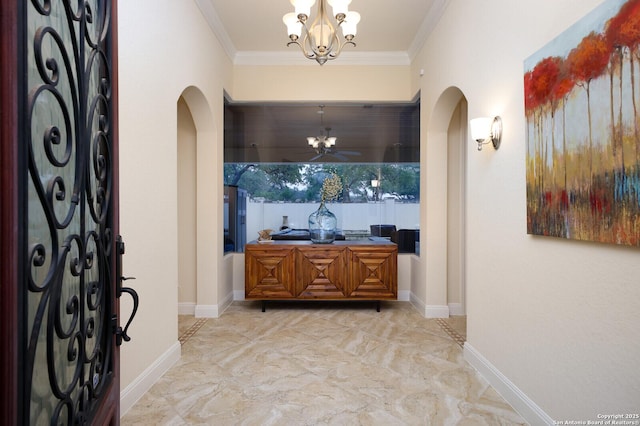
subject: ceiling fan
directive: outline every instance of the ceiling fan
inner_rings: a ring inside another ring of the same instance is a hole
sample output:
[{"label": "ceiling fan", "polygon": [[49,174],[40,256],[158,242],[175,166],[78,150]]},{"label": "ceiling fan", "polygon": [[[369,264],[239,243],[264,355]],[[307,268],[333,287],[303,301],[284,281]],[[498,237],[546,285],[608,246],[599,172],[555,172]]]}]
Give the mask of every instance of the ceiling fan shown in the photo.
[{"label": "ceiling fan", "polygon": [[357,156],[362,155],[358,152],[352,151],[339,151],[334,148],[338,137],[330,136],[331,127],[324,127],[324,123],[323,119],[324,113],[324,105],[320,105],[320,110],[316,112],[320,115],[321,132],[319,136],[315,136],[307,137],[308,144],[315,150],[317,155],[311,158],[309,161],[315,161],[326,155],[334,157],[342,161],[346,161],[349,159],[345,156]]}]

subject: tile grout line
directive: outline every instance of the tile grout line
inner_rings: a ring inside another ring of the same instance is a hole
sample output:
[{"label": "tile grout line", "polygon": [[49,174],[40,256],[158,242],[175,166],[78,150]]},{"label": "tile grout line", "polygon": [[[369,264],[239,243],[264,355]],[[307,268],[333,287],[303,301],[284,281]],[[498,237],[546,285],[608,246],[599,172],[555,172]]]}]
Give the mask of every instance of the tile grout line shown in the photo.
[{"label": "tile grout line", "polygon": [[188,329],[180,336],[179,337],[179,342],[183,345],[207,322],[207,318],[200,318]]},{"label": "tile grout line", "polygon": [[445,332],[461,347],[463,347],[465,340],[459,333],[452,328],[450,327],[448,323],[442,319],[436,319],[436,321]]}]

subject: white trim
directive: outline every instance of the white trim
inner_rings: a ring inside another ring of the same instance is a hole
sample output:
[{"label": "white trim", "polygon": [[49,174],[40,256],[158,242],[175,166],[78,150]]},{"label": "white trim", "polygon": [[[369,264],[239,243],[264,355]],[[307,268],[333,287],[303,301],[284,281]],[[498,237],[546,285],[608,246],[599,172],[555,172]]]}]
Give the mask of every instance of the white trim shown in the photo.
[{"label": "white trim", "polygon": [[445,305],[426,305],[411,291],[410,298],[410,303],[426,318],[449,318],[449,307]]},{"label": "white trim", "polygon": [[449,303],[448,306],[449,310],[449,314],[455,316],[461,316],[465,315],[465,312],[462,303]]},{"label": "white trim", "polygon": [[211,1],[207,0],[195,0],[195,2],[209,26],[211,30],[222,46],[229,58],[232,59],[236,56],[237,51],[215,9],[213,6]]},{"label": "white trim", "polygon": [[400,301],[411,301],[411,292],[408,290],[399,290],[398,293],[397,300]]},{"label": "white trim", "polygon": [[228,308],[229,308],[234,300],[234,293],[230,292],[221,302],[219,305],[220,306],[219,313],[222,314]]},{"label": "white trim", "polygon": [[464,359],[475,368],[491,385],[530,425],[555,425],[554,420],[548,415],[532,400],[494,366],[481,354],[466,341],[463,348]]},{"label": "white trim", "polygon": [[219,310],[218,305],[196,305],[194,314],[196,318],[219,318]]},{"label": "white trim", "polygon": [[[234,65],[256,66],[318,66],[317,61],[306,59],[299,50],[293,50],[289,52],[273,51],[239,51],[233,57],[233,61]],[[339,58],[334,61],[328,61],[324,66],[338,66],[351,65],[374,66],[409,66],[411,62],[408,53],[401,51],[389,51],[385,52],[377,51],[355,51],[342,53]]]},{"label": "white trim", "polygon": [[431,5],[425,17],[408,50],[408,55],[412,61],[413,61],[432,32],[436,27],[444,13],[446,8],[451,0],[434,0]]},{"label": "white trim", "polygon": [[425,314],[425,305],[412,291],[410,294],[410,303],[415,307],[417,311],[423,315]]},{"label": "white trim", "polygon": [[195,315],[196,304],[192,302],[187,302],[185,303],[178,303],[178,314],[181,315]]},{"label": "white trim", "polygon": [[426,305],[424,317],[428,318],[448,318],[450,313],[448,305]]},{"label": "white trim", "polygon": [[152,364],[147,368],[132,382],[124,389],[120,393],[120,417],[122,418],[135,404],[181,357],[181,345],[177,340],[173,345]]}]

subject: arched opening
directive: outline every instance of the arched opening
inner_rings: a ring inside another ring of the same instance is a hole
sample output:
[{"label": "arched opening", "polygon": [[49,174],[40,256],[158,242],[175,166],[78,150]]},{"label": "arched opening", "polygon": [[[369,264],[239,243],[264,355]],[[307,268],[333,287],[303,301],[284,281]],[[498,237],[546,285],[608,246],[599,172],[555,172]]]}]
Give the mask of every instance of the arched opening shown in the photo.
[{"label": "arched opening", "polygon": [[426,171],[423,182],[424,192],[421,198],[425,200],[422,221],[425,232],[421,250],[424,254],[424,262],[422,266],[425,288],[413,290],[416,295],[424,294],[425,308],[425,317],[440,318],[464,314],[465,275],[464,271],[465,259],[465,192],[466,174],[467,104],[462,92],[457,87],[450,87],[444,91],[438,99],[428,121],[426,137],[426,145],[421,154],[421,162]]},{"label": "arched opening", "polygon": [[216,154],[215,146],[216,138],[213,113],[204,95],[198,88],[192,86],[185,89],[177,101],[177,116],[178,126],[176,147],[178,166],[177,187],[178,216],[179,270],[179,312],[187,312],[198,317],[214,317],[218,316],[217,305],[219,274],[222,251],[214,231],[221,215],[218,211],[217,195],[222,192],[216,190],[215,168]]},{"label": "arched opening", "polygon": [[196,162],[197,154],[197,132],[192,115],[184,98],[180,97],[177,103],[177,199],[178,221],[178,312],[182,315],[194,315],[197,298],[197,214],[196,208],[197,193],[197,166]]},{"label": "arched opening", "polygon": [[466,189],[466,166],[467,140],[467,104],[466,99],[462,98],[452,115],[448,130],[447,153],[447,300],[450,316],[464,316],[466,312],[465,307],[465,291],[466,287],[465,278],[465,245],[466,235],[465,231]]}]

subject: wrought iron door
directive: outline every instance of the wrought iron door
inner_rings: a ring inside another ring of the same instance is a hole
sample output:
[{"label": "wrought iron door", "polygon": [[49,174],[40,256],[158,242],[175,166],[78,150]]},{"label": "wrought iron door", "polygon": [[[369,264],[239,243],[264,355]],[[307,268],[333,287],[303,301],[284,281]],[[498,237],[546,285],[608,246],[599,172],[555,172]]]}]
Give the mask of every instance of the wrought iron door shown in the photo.
[{"label": "wrought iron door", "polygon": [[[19,372],[10,381],[16,388],[14,420],[21,424],[52,424],[119,423],[119,343],[126,334],[118,325],[118,298],[120,294],[122,243],[118,235],[116,40],[115,34],[116,0],[38,0],[3,0],[0,12],[10,14],[18,21],[15,27],[15,59],[3,51],[2,60],[15,62],[15,73],[4,62],[2,69],[16,86],[15,98],[17,102],[14,117],[3,116],[2,126],[17,125],[15,158],[7,160],[16,162],[15,198],[1,197],[20,213],[15,215],[18,229],[15,240],[2,235],[3,242],[14,242],[20,253],[15,264],[7,265],[16,270],[15,298],[18,307],[9,317],[18,329],[15,340],[17,357],[8,359]],[[2,108],[6,107],[13,98],[2,93]]]}]

